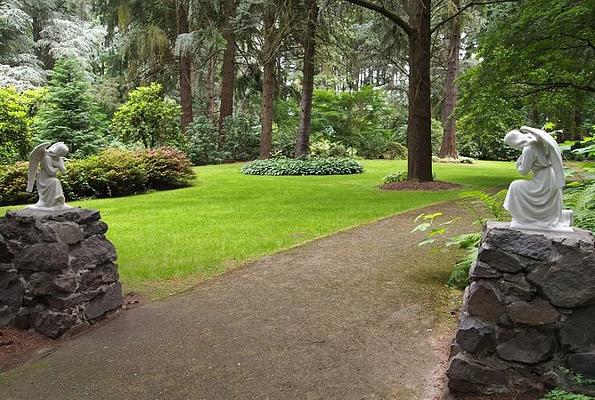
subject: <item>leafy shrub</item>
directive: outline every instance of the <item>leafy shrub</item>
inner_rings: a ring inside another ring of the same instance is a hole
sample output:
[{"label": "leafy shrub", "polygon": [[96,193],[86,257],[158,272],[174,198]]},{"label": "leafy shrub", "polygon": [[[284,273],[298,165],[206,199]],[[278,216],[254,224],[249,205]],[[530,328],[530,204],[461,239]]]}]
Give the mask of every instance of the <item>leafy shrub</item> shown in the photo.
[{"label": "leafy shrub", "polygon": [[383,159],[399,160],[403,160],[407,159],[408,154],[408,150],[406,146],[398,142],[394,141],[388,144],[386,149],[382,155]]},{"label": "leafy shrub", "polygon": [[178,149],[167,147],[161,147],[156,149],[151,149],[145,152],[139,152],[143,164],[146,171],[148,186],[153,189],[163,190],[190,186],[194,178],[194,173],[191,167],[191,163],[187,156]]},{"label": "leafy shrub", "polygon": [[[122,196],[145,192],[148,188],[161,189],[167,189],[188,186],[192,184],[193,172],[190,168],[189,160],[178,150],[167,148],[144,151],[135,151],[115,149],[110,149],[85,159],[72,160],[67,163],[67,172],[60,177],[67,201],[85,198],[98,198]],[[0,168],[0,205],[31,203],[35,201],[37,194],[24,192],[27,184],[28,163],[22,162]]]},{"label": "leafy shrub", "polygon": [[203,116],[201,116],[194,119],[192,123],[187,126],[187,133],[189,137],[188,144],[188,154],[190,159],[194,165],[202,165],[223,163],[224,159],[223,153],[218,150],[218,144],[219,138],[217,129],[210,119]]},{"label": "leafy shrub", "polygon": [[591,231],[595,233],[595,181],[584,183],[568,187],[564,194],[564,201],[566,206],[572,209],[574,214],[573,217],[574,226]]},{"label": "leafy shrub", "polygon": [[352,148],[348,148],[341,143],[333,142],[323,138],[319,138],[321,139],[316,140],[310,144],[310,155],[316,157],[326,157],[343,158],[348,156],[352,157],[356,154],[356,150]]},{"label": "leafy shrub", "polygon": [[594,400],[595,398],[586,395],[570,393],[562,389],[554,389],[547,394],[542,400]]},{"label": "leafy shrub", "polygon": [[162,84],[152,83],[148,86],[138,87],[130,92],[128,101],[118,108],[114,115],[111,130],[125,142],[130,143],[140,142],[146,149],[166,145],[176,144],[181,141],[181,135],[179,127],[179,121],[180,109],[174,100],[164,96]]},{"label": "leafy shrub", "polygon": [[220,140],[219,134],[217,129],[209,119],[205,117],[197,117],[188,127],[189,140],[188,141],[188,154],[192,162],[196,165],[216,164],[226,162],[245,161],[252,160],[258,157],[259,153],[259,126],[256,122],[245,116],[240,115],[238,116],[230,116],[225,119],[223,130],[225,135],[221,149],[218,144]]},{"label": "leafy shrub", "polygon": [[407,180],[407,172],[405,171],[399,171],[401,172],[391,173],[383,178],[383,182],[384,184],[388,184],[398,182],[402,182]]},{"label": "leafy shrub", "polygon": [[348,159],[326,158],[311,158],[297,159],[283,158],[277,158],[268,160],[256,160],[243,166],[241,170],[244,174],[255,175],[272,175],[276,176],[285,175],[332,175],[353,174],[362,173],[364,169],[362,164],[354,160]]},{"label": "leafy shrub", "polygon": [[30,113],[31,100],[33,91],[29,91],[22,93],[17,92],[15,88],[9,87],[7,88],[0,88],[0,163],[10,163],[20,159],[24,159],[30,149],[31,133],[30,127],[32,120]]},{"label": "leafy shrub", "polygon": [[36,199],[36,194],[26,192],[25,189],[27,185],[28,166],[28,162],[18,162],[11,165],[0,165],[0,205],[6,205],[19,204],[32,202]]},{"label": "leafy shrub", "polygon": [[260,135],[260,123],[244,115],[228,116],[224,122],[224,128],[225,139],[223,145],[226,161],[244,161],[253,160],[259,157]]}]

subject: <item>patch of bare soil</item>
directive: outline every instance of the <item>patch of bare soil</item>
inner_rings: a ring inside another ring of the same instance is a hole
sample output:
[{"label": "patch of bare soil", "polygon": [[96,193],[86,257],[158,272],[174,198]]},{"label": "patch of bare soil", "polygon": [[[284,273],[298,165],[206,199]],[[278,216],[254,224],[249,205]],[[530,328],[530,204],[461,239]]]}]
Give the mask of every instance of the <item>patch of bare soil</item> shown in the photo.
[{"label": "patch of bare soil", "polygon": [[56,342],[37,333],[32,331],[25,331],[10,327],[0,329],[0,372],[6,370],[22,363],[37,355],[47,354],[53,350]]},{"label": "patch of bare soil", "polygon": [[[23,330],[12,327],[0,328],[0,372],[13,368],[25,362],[48,354],[55,350],[63,341],[75,336],[82,334],[102,324],[103,320],[98,323],[88,326],[82,326],[61,339],[55,340],[46,337],[32,330]],[[139,294],[133,292],[126,295],[125,296],[121,311],[125,311],[130,310],[146,303],[145,299]],[[105,320],[111,319],[118,314],[118,310],[107,314]]]},{"label": "patch of bare soil", "polygon": [[397,182],[386,184],[381,185],[379,189],[385,190],[408,191],[438,191],[454,189],[462,187],[462,185],[450,182],[439,181],[427,182],[404,181],[402,182]]}]

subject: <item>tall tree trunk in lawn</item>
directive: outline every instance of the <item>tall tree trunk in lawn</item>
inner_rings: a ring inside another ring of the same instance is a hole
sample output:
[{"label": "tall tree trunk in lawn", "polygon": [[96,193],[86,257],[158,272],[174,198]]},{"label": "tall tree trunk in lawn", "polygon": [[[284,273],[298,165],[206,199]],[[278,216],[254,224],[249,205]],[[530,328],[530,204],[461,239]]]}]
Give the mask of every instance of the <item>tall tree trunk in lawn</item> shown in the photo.
[{"label": "tall tree trunk in lawn", "polygon": [[222,28],[222,33],[227,43],[224,53],[222,69],[222,81],[219,120],[218,128],[219,132],[219,149],[221,149],[225,140],[225,134],[223,129],[225,118],[233,114],[233,104],[235,80],[236,69],[235,56],[236,52],[235,33],[232,26],[232,19],[235,12],[236,5],[235,0],[226,0],[224,11],[224,20]]},{"label": "tall tree trunk in lawn", "polygon": [[[179,58],[180,101],[182,113],[181,118],[181,128],[182,134],[185,134],[187,126],[192,122],[193,118],[192,101],[191,78],[191,59],[188,55],[182,54]],[[178,35],[188,33],[189,31],[188,4],[182,0],[177,2],[176,12],[177,24],[177,31]]]},{"label": "tall tree trunk in lawn", "polygon": [[[443,126],[443,137],[440,152],[440,157],[447,157],[458,158],[456,143],[456,118],[453,111],[456,106],[458,95],[458,88],[455,82],[458,74],[459,66],[459,54],[460,44],[461,26],[459,17],[455,17],[450,23],[450,30],[448,34],[448,50],[447,71],[444,92],[444,100],[441,117]],[[460,8],[460,0],[452,0],[455,12]]]},{"label": "tall tree trunk in lawn", "polygon": [[430,20],[430,0],[415,0],[410,2],[410,25],[412,30],[409,36],[409,98],[407,135],[408,157],[408,181],[432,181],[431,116],[430,87],[430,53],[431,43]]},{"label": "tall tree trunk in lawn", "polygon": [[261,100],[261,123],[260,146],[260,159],[267,159],[271,158],[272,144],[273,101],[274,101],[276,64],[277,58],[275,53],[275,9],[269,8],[264,11],[263,21],[264,25],[263,67],[262,95]]},{"label": "tall tree trunk in lawn", "polygon": [[311,127],[311,116],[315,69],[314,61],[315,53],[316,31],[317,20],[319,11],[316,0],[307,0],[308,8],[308,12],[306,33],[304,41],[303,82],[302,95],[300,105],[300,118],[295,150],[295,157],[300,158],[308,155],[309,151],[309,139]]},{"label": "tall tree trunk in lawn", "polygon": [[208,63],[207,80],[207,115],[209,119],[214,124],[217,122],[215,114],[216,114],[215,105],[215,71],[217,64],[217,57],[211,57]]}]

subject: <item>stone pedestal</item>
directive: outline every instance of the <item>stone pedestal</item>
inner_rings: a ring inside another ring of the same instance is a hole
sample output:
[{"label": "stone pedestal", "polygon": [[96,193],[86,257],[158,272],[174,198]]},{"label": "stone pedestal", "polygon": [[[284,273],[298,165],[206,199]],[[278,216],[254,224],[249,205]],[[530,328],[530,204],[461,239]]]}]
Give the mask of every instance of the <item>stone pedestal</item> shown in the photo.
[{"label": "stone pedestal", "polygon": [[567,375],[580,374],[587,378],[595,378],[595,273],[594,236],[589,232],[580,230],[570,233],[550,233],[513,230],[505,223],[489,223],[484,233],[477,260],[470,270],[471,285],[466,290],[459,328],[453,346],[453,352],[447,373],[451,390],[460,392],[493,393],[520,392],[552,386],[566,386],[572,384],[564,381]]},{"label": "stone pedestal", "polygon": [[57,338],[72,328],[93,322],[121,305],[123,300],[116,264],[116,250],[104,235],[108,228],[101,220],[99,212],[95,210],[74,208],[56,212],[46,212],[27,209],[14,212],[8,212],[4,218],[0,218],[0,327],[11,324],[24,329],[32,328],[48,337]]}]

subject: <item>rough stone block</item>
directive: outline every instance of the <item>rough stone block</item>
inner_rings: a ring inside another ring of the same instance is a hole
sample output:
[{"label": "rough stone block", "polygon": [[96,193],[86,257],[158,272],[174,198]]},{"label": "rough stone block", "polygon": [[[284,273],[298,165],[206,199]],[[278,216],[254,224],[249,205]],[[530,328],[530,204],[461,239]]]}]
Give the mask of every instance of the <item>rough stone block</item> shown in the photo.
[{"label": "rough stone block", "polygon": [[63,243],[37,243],[25,248],[16,255],[13,262],[17,270],[38,271],[60,270],[68,268],[69,264],[69,248],[67,244]]},{"label": "rough stone block", "polygon": [[121,285],[119,282],[106,287],[103,294],[97,296],[90,301],[85,310],[85,315],[88,320],[93,320],[103,315],[108,312],[121,306],[123,302],[122,289]]},{"label": "rough stone block", "polygon": [[489,222],[487,226],[486,242],[491,246],[497,247],[510,253],[540,261],[546,260],[550,257],[551,251],[551,239],[545,237],[543,234],[535,232],[524,232],[508,228],[508,224],[504,223],[499,223]]},{"label": "rough stone block", "polygon": [[496,288],[490,283],[486,281],[474,282],[470,285],[468,294],[467,309],[469,314],[483,319],[487,321],[497,321],[506,310],[498,293]]},{"label": "rough stone block", "polygon": [[24,294],[25,289],[23,283],[18,279],[13,281],[5,288],[0,291],[0,306],[4,305],[8,306],[11,311],[16,312],[21,305]]},{"label": "rough stone block", "polygon": [[580,374],[589,379],[595,379],[595,352],[589,352],[587,353],[583,353],[571,354],[568,359],[568,365],[571,370],[576,373]]},{"label": "rough stone block", "polygon": [[478,353],[485,354],[494,353],[496,346],[495,332],[493,327],[480,320],[465,314],[462,317],[458,332],[457,331],[455,342],[462,348],[468,352],[474,354]]},{"label": "rough stone block", "polygon": [[33,325],[35,329],[42,334],[51,338],[57,338],[63,334],[74,325],[77,320],[75,316],[69,313],[51,310],[47,310],[36,314]]},{"label": "rough stone block", "polygon": [[96,222],[91,222],[84,225],[82,225],[82,227],[84,234],[84,238],[88,238],[95,235],[102,235],[106,233],[108,229],[108,228],[107,224],[102,221],[94,221]]},{"label": "rough stone block", "polygon": [[519,300],[529,301],[533,299],[537,292],[536,288],[529,283],[523,274],[504,274],[504,279],[498,281],[497,286],[505,298],[505,302],[510,303]]},{"label": "rough stone block", "polygon": [[562,346],[566,347],[573,352],[580,352],[591,351],[595,349],[595,306],[592,306],[575,309],[571,315],[567,317],[560,329],[560,338]]},{"label": "rough stone block", "polygon": [[60,242],[68,244],[74,244],[84,240],[84,234],[82,229],[77,223],[71,222],[66,222],[50,221],[44,222],[37,220],[35,224],[35,227],[38,232],[40,240],[51,242]]},{"label": "rough stone block", "polygon": [[535,326],[552,324],[558,321],[560,317],[560,313],[546,301],[541,299],[537,299],[531,302],[519,301],[511,304],[509,310],[510,317],[513,323],[518,324],[530,325]]},{"label": "rough stone block", "polygon": [[104,237],[100,235],[96,235],[85,240],[72,250],[71,255],[71,266],[75,269],[90,269],[102,264],[113,262],[117,259],[116,250],[112,243],[110,242]]},{"label": "rough stone block", "polygon": [[545,361],[551,357],[555,347],[555,342],[553,338],[540,332],[532,330],[526,330],[513,333],[509,339],[505,337],[509,335],[498,335],[498,344],[496,351],[499,357],[505,360],[519,362],[527,364],[536,364]]},{"label": "rough stone block", "polygon": [[48,296],[56,294],[75,293],[78,288],[77,275],[71,271],[68,270],[59,274],[54,274],[43,272],[34,273],[29,277],[30,287],[30,291],[32,295],[37,296],[41,295]]},{"label": "rough stone block", "polygon": [[15,317],[15,313],[11,311],[7,305],[3,305],[5,306],[0,306],[0,327],[6,326],[10,324],[14,321]]},{"label": "rough stone block", "polygon": [[485,244],[480,247],[478,255],[478,260],[485,264],[489,265],[492,268],[502,272],[515,273],[521,270],[522,266],[519,257],[514,254],[495,247],[489,247]]},{"label": "rough stone block", "polygon": [[450,389],[458,392],[469,393],[475,393],[479,392],[486,393],[496,393],[506,391],[509,384],[505,370],[499,370],[476,362],[467,355],[461,352],[452,358],[447,371],[447,375],[449,379],[448,384]]},{"label": "rough stone block", "polygon": [[111,263],[106,263],[89,270],[85,269],[80,271],[81,283],[84,287],[93,289],[98,287],[107,283],[112,283],[118,281],[119,277],[115,264]]},{"label": "rough stone block", "polygon": [[532,272],[527,275],[527,279],[531,284],[535,285],[552,304],[559,307],[570,308],[579,307],[585,305],[595,304],[595,257],[593,253],[587,254],[580,251],[559,255],[549,263],[544,263],[536,267]]},{"label": "rough stone block", "polygon": [[478,279],[482,278],[489,279],[493,279],[502,277],[502,273],[492,268],[488,265],[479,261],[475,261],[472,265],[470,269],[470,274],[469,274],[472,279]]}]

